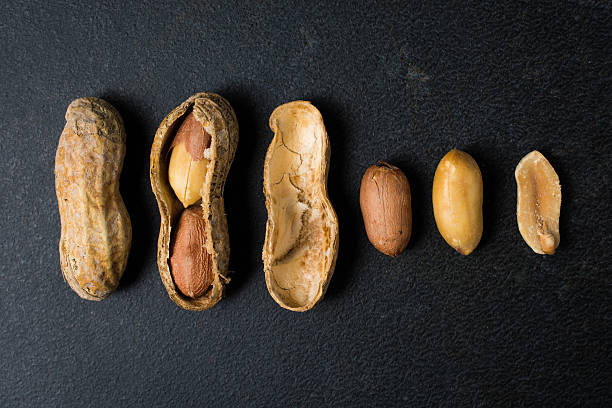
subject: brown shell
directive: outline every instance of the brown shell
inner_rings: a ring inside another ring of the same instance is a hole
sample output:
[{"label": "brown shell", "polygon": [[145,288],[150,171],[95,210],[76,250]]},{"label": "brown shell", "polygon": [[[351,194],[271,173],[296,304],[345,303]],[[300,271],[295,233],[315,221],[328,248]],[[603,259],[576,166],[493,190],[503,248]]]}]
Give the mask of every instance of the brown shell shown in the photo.
[{"label": "brown shell", "polygon": [[90,97],[73,100],[66,112],[66,124],[60,138],[56,154],[55,169],[55,184],[61,221],[60,260],[63,276],[71,287],[80,297],[90,300],[102,300],[115,290],[124,271],[126,265],[131,243],[131,223],[119,190],[119,180],[125,154],[125,133],[122,119],[114,107],[102,99]]},{"label": "brown shell", "polygon": [[[223,97],[213,93],[199,93],[190,97],[166,116],[157,130],[151,151],[150,162],[150,175],[152,188],[157,200],[160,213],[161,221],[158,243],[157,261],[161,279],[171,299],[182,308],[189,310],[206,310],[213,306],[222,298],[225,285],[229,282],[228,267],[230,248],[223,194],[226,178],[234,156],[238,141],[238,123],[233,109]],[[178,290],[172,278],[168,261],[172,228],[177,221],[184,208],[175,195],[168,181],[168,152],[181,119],[191,110],[197,119],[211,136],[210,161],[206,179],[201,189],[203,217],[211,228],[207,228],[206,251],[212,256],[213,276],[212,287],[201,297],[192,299],[182,295]]]},{"label": "brown shell", "polygon": [[330,152],[328,138],[320,112],[308,101],[295,101],[277,107],[270,117],[270,128],[275,134],[267,151],[264,168],[264,190],[268,215],[265,240],[262,255],[268,291],[277,303],[284,308],[294,311],[305,311],[311,309],[324,296],[335,267],[339,240],[339,232],[337,216],[327,196],[327,181]]}]

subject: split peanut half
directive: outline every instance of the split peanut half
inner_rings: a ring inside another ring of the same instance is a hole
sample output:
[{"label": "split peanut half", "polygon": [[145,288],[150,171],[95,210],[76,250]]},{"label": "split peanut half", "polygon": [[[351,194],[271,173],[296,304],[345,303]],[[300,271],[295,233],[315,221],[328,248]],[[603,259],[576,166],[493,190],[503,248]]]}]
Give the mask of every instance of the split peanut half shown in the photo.
[{"label": "split peanut half", "polygon": [[293,311],[305,311],[310,309],[323,297],[333,273],[337,256],[339,231],[337,216],[327,196],[327,179],[330,154],[328,139],[321,114],[309,101],[295,101],[280,106],[274,110],[270,118],[270,127],[275,135],[267,151],[264,168],[264,190],[268,215],[265,240],[262,256],[264,264],[266,283],[270,294],[279,305]]},{"label": "split peanut half", "polygon": [[527,244],[538,254],[553,254],[560,243],[559,223],[561,200],[561,188],[558,176],[548,160],[538,151],[533,151],[522,158],[516,168],[515,175],[517,186],[517,220],[520,233]]}]

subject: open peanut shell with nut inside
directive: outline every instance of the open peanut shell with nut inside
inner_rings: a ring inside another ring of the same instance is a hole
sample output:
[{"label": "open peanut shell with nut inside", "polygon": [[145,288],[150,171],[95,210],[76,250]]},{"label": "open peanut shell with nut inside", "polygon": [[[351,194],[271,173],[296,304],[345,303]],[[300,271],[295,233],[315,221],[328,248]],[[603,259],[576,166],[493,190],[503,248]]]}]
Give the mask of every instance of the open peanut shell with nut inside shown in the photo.
[{"label": "open peanut shell with nut inside", "polygon": [[324,296],[335,267],[338,248],[338,222],[336,214],[327,196],[327,181],[330,152],[328,139],[321,114],[313,105],[305,101],[295,101],[280,106],[274,110],[269,120],[270,127],[275,134],[266,154],[264,169],[264,190],[268,215],[265,240],[262,256],[264,265],[266,283],[270,294],[279,305],[293,311],[305,311],[310,309]]},{"label": "open peanut shell with nut inside", "polygon": [[[230,246],[223,196],[226,178],[238,144],[238,125],[234,111],[225,99],[215,93],[198,93],[189,98],[166,116],[157,130],[151,152],[150,163],[151,185],[157,200],[161,218],[157,255],[158,267],[162,281],[171,299],[182,308],[189,310],[205,310],[213,306],[222,298],[225,285],[229,282],[228,269]],[[197,272],[195,266],[205,268],[204,272]],[[201,235],[194,239],[193,234]]]}]

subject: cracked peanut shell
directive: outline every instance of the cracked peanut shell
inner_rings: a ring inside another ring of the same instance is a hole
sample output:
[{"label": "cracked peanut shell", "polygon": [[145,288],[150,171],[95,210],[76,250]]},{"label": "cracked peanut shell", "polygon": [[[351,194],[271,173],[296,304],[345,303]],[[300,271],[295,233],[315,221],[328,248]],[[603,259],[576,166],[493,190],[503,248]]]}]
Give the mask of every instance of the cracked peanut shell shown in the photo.
[{"label": "cracked peanut shell", "polygon": [[100,98],[88,97],[74,100],[69,106],[66,113],[66,124],[60,137],[55,159],[55,184],[61,222],[60,255],[61,270],[65,279],[73,290],[82,298],[90,300],[102,300],[116,289],[126,266],[131,243],[131,226],[129,216],[119,191],[119,180],[125,154],[125,133],[122,118],[112,105]]},{"label": "cracked peanut shell", "polygon": [[309,101],[295,101],[277,107],[270,117],[269,124],[274,134],[266,155],[264,167],[264,190],[268,214],[265,241],[262,253],[267,288],[274,300],[282,307],[294,311],[305,311],[311,309],[324,296],[333,273],[337,256],[339,233],[337,216],[327,196],[327,181],[330,152],[328,139],[321,114]]},{"label": "cracked peanut shell", "polygon": [[558,175],[545,157],[539,151],[533,151],[521,159],[515,170],[515,177],[517,185],[517,221],[520,233],[525,241],[533,251],[539,254],[553,255],[560,242],[559,223],[561,200],[561,188]]},{"label": "cracked peanut shell", "polygon": [[[151,151],[150,164],[150,175],[152,188],[157,200],[160,213],[161,221],[158,243],[157,259],[160,276],[170,298],[179,306],[188,310],[206,310],[213,306],[222,298],[225,286],[230,281],[228,269],[230,246],[223,196],[226,178],[234,156],[238,141],[238,123],[233,109],[223,97],[213,93],[199,93],[190,97],[166,116],[157,130]],[[184,206],[171,187],[168,174],[171,151],[177,130],[189,114],[192,114],[210,136],[210,144],[204,153],[206,160],[206,174],[198,189],[200,198],[195,205],[201,206],[201,215],[205,227],[200,229],[205,233],[202,248],[210,257],[209,264],[212,282],[202,294],[194,299],[181,293],[173,279],[169,263],[170,251],[179,219],[184,210]]]}]

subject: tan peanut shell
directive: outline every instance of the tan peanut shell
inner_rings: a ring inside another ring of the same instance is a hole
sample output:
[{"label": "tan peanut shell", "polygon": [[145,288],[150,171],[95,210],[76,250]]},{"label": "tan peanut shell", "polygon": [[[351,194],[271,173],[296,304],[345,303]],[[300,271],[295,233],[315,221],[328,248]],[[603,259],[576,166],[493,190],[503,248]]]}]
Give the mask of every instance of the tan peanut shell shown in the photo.
[{"label": "tan peanut shell", "polygon": [[515,170],[515,177],[517,185],[517,219],[519,230],[524,240],[536,253],[553,255],[560,242],[559,223],[561,200],[561,188],[558,175],[545,157],[539,151],[533,151],[521,159]]},{"label": "tan peanut shell", "polygon": [[122,119],[113,106],[99,98],[88,97],[74,100],[69,106],[66,113],[66,124],[60,138],[56,154],[55,169],[55,184],[61,222],[61,236],[59,245],[61,269],[64,277],[70,286],[80,297],[90,300],[102,300],[115,290],[125,269],[131,244],[131,226],[129,216],[119,191],[119,180],[125,154],[125,133]]},{"label": "tan peanut shell", "polygon": [[268,215],[265,240],[262,255],[268,291],[277,303],[284,308],[294,311],[305,311],[310,309],[324,296],[333,273],[337,256],[339,233],[337,216],[327,196],[327,181],[330,152],[328,138],[320,112],[308,101],[295,101],[277,107],[270,117],[270,127],[274,134],[266,155],[264,169],[264,190]]},{"label": "tan peanut shell", "polygon": [[[152,188],[157,200],[161,218],[157,257],[160,276],[170,298],[179,306],[188,310],[206,310],[213,306],[222,298],[225,285],[229,282],[228,269],[230,246],[223,196],[226,178],[234,156],[238,141],[238,123],[233,109],[223,97],[213,93],[199,93],[190,97],[166,116],[157,130],[151,151],[150,164],[150,175]],[[168,179],[169,151],[178,127],[188,112],[192,112],[211,137],[210,146],[207,150],[208,168],[204,181],[200,189],[202,216],[209,228],[205,228],[206,237],[204,250],[211,255],[212,283],[209,289],[201,296],[195,299],[185,296],[177,289],[170,270],[169,257],[172,233],[184,208],[172,189]]]},{"label": "tan peanut shell", "polygon": [[480,168],[470,154],[454,148],[442,158],[435,172],[432,193],[432,199],[435,221],[441,235],[448,244],[462,255],[469,255],[479,244],[483,229],[483,216],[482,212],[483,194],[483,183]]}]

